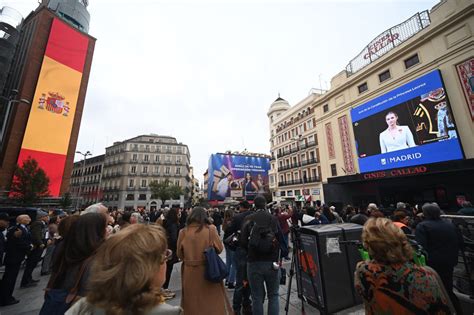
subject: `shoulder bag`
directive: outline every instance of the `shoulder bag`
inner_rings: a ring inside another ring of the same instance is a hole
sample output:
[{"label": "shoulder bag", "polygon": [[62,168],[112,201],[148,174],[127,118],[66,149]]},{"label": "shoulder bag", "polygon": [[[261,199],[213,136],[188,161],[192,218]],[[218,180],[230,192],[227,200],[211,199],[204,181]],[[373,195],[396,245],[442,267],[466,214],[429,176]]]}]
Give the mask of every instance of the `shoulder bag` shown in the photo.
[{"label": "shoulder bag", "polygon": [[215,283],[219,283],[223,281],[228,275],[227,266],[223,261],[218,255],[215,249],[211,240],[211,231],[209,228],[209,247],[205,249],[204,253],[206,260],[205,274],[205,278],[209,281]]}]

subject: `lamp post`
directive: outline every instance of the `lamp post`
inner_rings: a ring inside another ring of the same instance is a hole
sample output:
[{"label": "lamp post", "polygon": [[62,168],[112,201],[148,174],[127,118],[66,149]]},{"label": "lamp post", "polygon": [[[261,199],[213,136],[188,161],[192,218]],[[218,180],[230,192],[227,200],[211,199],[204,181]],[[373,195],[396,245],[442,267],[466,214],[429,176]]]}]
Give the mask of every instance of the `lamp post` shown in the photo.
[{"label": "lamp post", "polygon": [[[93,154],[89,151],[83,153],[80,151],[76,151],[76,153],[82,155],[83,157],[83,162],[81,174],[81,179],[79,182],[78,198],[81,198],[81,194],[82,186],[83,182],[85,182],[85,168],[87,155],[88,156]],[[79,200],[77,200],[75,209],[77,210],[78,206]],[[82,204],[82,198],[81,200],[81,206]]]},{"label": "lamp post", "polygon": [[[31,105],[31,101],[22,98],[22,99],[17,100],[12,98],[13,97],[8,98],[3,96],[0,96],[0,98],[7,100],[8,100],[7,106],[5,112],[5,119],[3,120],[0,132],[0,139],[3,144],[3,142],[8,122],[8,117],[9,117],[12,110],[14,104],[25,103],[29,105]],[[11,91],[13,92],[17,92],[15,94],[19,91],[15,90]]]}]

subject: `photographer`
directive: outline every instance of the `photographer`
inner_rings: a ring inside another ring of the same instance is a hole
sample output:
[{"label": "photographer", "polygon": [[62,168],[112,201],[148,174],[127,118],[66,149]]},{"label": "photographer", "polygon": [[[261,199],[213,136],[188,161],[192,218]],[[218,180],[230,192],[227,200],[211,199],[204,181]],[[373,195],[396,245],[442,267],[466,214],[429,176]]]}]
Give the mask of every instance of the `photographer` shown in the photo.
[{"label": "photographer", "polygon": [[276,217],[271,215],[266,209],[266,198],[258,194],[254,200],[256,212],[248,216],[242,230],[241,241],[241,245],[248,250],[248,258],[247,271],[253,303],[253,315],[264,315],[263,307],[265,291],[264,286],[266,287],[268,302],[268,309],[267,314],[271,315],[275,315],[279,314],[279,295],[280,273],[278,264],[280,249],[282,249],[282,256],[287,256],[287,249]]}]

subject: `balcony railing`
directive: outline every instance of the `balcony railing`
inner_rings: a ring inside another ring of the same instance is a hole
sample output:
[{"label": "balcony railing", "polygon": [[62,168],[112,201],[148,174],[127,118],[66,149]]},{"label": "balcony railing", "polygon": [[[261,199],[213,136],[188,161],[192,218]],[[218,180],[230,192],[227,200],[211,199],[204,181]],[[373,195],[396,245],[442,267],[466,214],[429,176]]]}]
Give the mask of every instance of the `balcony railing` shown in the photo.
[{"label": "balcony railing", "polygon": [[305,166],[318,163],[317,159],[316,158],[312,158],[312,159],[303,160],[301,163],[301,166]]},{"label": "balcony railing", "polygon": [[308,177],[303,179],[305,180],[299,179],[291,180],[280,182],[278,184],[279,187],[285,186],[296,185],[300,185],[308,183],[314,183],[322,181],[320,180],[322,179],[318,176],[314,177]]}]

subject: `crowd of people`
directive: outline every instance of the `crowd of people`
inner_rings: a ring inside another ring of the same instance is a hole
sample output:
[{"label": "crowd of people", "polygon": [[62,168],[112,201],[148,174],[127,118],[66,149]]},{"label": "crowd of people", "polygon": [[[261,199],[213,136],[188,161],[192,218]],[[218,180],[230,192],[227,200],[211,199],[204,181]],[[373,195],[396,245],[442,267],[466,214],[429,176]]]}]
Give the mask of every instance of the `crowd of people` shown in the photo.
[{"label": "crowd of people", "polygon": [[[0,286],[0,307],[20,302],[13,295],[22,264],[25,266],[21,280],[20,288],[36,286],[39,280],[32,277],[33,270],[41,263],[41,276],[50,276],[45,292],[45,301],[40,314],[239,314],[280,314],[279,301],[282,261],[290,259],[290,227],[350,222],[363,226],[362,241],[372,260],[358,263],[355,275],[355,290],[363,297],[367,314],[461,314],[462,310],[453,291],[453,274],[462,240],[455,226],[440,217],[442,211],[435,202],[413,207],[402,202],[381,210],[374,202],[363,208],[348,206],[342,209],[320,203],[302,208],[272,204],[258,194],[251,205],[248,201],[241,201],[238,206],[224,209],[196,207],[188,209],[172,208],[132,211],[110,211],[102,204],[94,204],[79,213],[57,215],[39,210],[33,220],[27,215],[19,215],[9,227],[10,216],[0,212],[0,252],[5,270]],[[212,246],[219,255],[225,248],[227,276],[223,282],[206,281],[206,257],[203,251]],[[169,290],[174,265],[181,261],[181,307],[171,306],[165,302],[176,297],[176,292]],[[413,240],[425,249],[427,266],[416,265],[413,261]],[[473,215],[472,206],[467,202],[459,214]],[[232,299],[228,298],[227,290],[233,290]],[[264,306],[265,297],[268,301],[266,312]]]}]

